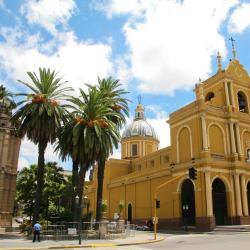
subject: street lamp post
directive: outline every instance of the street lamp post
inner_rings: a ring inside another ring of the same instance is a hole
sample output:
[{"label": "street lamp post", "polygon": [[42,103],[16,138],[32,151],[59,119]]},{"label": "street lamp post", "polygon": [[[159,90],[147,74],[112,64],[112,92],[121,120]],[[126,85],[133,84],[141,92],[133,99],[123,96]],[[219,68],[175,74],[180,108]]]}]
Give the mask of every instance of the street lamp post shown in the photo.
[{"label": "street lamp post", "polygon": [[85,203],[85,201],[89,198],[86,196],[85,195],[83,199],[81,203],[78,195],[75,197],[75,202],[78,207],[79,211],[79,245],[81,245],[82,239],[82,208],[84,207]]},{"label": "street lamp post", "polygon": [[185,230],[187,233],[188,229],[188,212],[189,208],[188,204],[183,204],[182,210],[183,208],[184,220]]}]

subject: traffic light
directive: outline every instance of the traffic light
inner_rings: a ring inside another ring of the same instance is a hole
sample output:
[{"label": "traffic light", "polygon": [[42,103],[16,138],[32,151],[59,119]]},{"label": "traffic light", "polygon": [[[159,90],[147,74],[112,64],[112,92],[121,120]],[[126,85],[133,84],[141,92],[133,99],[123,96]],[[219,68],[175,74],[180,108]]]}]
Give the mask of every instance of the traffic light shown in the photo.
[{"label": "traffic light", "polygon": [[192,180],[196,180],[197,178],[197,170],[193,167],[191,168],[189,168],[189,178]]},{"label": "traffic light", "polygon": [[160,208],[160,200],[156,200],[156,208]]}]

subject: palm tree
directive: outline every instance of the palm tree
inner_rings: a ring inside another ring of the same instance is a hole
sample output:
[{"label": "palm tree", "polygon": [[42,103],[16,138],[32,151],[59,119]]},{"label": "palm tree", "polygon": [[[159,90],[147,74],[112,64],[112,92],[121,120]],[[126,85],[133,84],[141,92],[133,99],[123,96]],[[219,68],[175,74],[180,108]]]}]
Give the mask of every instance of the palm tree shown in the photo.
[{"label": "palm tree", "polygon": [[19,133],[22,137],[25,136],[34,143],[38,145],[38,160],[37,181],[37,185],[33,215],[33,223],[39,219],[39,215],[42,196],[42,192],[44,183],[44,166],[45,162],[44,155],[48,143],[53,143],[55,142],[58,130],[65,121],[66,123],[66,118],[67,112],[65,104],[60,104],[59,101],[63,101],[66,96],[66,93],[72,89],[68,87],[64,87],[65,81],[62,81],[62,78],[58,77],[56,72],[49,69],[39,68],[39,76],[37,76],[35,72],[26,72],[31,80],[31,84],[20,80],[17,81],[29,88],[30,93],[23,93],[18,95],[26,97],[25,99],[18,104],[18,108],[11,120],[18,122],[18,129]]},{"label": "palm tree", "polygon": [[58,152],[60,157],[63,161],[67,160],[70,157],[72,160],[72,176],[71,181],[72,187],[71,185],[72,193],[75,194],[71,198],[71,211],[74,216],[76,215],[75,208],[75,200],[76,192],[78,184],[79,164],[78,155],[81,152],[78,152],[76,147],[74,147],[73,142],[73,129],[77,122],[76,118],[71,114],[69,114],[67,118],[67,122],[59,129],[58,134],[58,139],[55,148],[55,152]]},{"label": "palm tree", "polygon": [[[120,87],[123,86],[119,82],[119,80],[115,80],[110,77],[106,79],[105,78],[101,79],[98,76],[98,89],[103,95],[109,106],[114,112],[106,118],[114,123],[116,132],[119,134],[119,129],[124,125],[126,121],[125,116],[128,115],[128,99],[122,97],[123,95],[129,93]],[[116,137],[108,138],[109,135],[106,134],[103,138],[101,143],[102,147],[97,159],[98,163],[98,185],[97,190],[96,213],[96,221],[99,221],[101,218],[102,195],[103,191],[103,183],[105,167],[105,163],[112,151],[113,146],[117,147],[119,140],[120,142],[120,137],[114,138]]]},{"label": "palm tree", "polygon": [[0,85],[0,103],[1,107],[5,108],[7,112],[8,112],[16,107],[16,104],[12,98],[13,98],[13,94],[11,92],[7,91],[5,87],[2,86],[4,85]]},{"label": "palm tree", "polygon": [[[109,153],[105,151],[107,147],[108,152],[111,146],[117,141],[119,137],[119,133],[117,132],[116,125],[110,120],[106,117],[112,116],[116,116],[113,109],[110,109],[111,105],[106,98],[103,93],[96,88],[92,86],[88,88],[88,92],[86,93],[80,88],[80,98],[72,97],[71,101],[73,105],[73,113],[77,122],[73,129],[73,135],[72,142],[74,154],[78,156],[80,167],[78,182],[77,194],[79,197],[79,203],[81,208],[82,202],[84,182],[86,172],[89,168],[96,160],[98,155],[102,152]],[[80,211],[78,212],[79,216],[81,216]]]}]

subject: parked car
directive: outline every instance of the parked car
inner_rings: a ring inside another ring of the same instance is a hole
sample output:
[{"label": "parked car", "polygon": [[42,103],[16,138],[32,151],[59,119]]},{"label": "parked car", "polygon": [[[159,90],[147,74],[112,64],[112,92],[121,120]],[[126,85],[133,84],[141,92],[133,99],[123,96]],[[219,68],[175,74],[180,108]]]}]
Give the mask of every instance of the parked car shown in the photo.
[{"label": "parked car", "polygon": [[143,221],[142,221],[136,224],[135,227],[136,230],[149,231],[153,230],[153,224],[152,220],[145,220]]},{"label": "parked car", "polygon": [[15,221],[20,224],[24,222],[24,219],[22,217],[18,217],[14,219],[16,220]]}]

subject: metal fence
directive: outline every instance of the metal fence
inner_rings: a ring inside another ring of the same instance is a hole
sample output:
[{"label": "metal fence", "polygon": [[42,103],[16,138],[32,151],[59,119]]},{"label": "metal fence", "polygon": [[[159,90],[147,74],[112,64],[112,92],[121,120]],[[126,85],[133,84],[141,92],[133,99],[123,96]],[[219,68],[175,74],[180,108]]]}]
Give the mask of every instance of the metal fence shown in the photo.
[{"label": "metal fence", "polygon": [[84,240],[93,239],[107,239],[126,238],[135,236],[135,224],[124,224],[124,221],[115,221],[113,222],[105,221],[103,222],[84,222],[80,223],[74,222],[61,222],[56,225],[46,225],[42,227],[41,238],[45,240],[54,240],[58,241],[63,240],[71,240],[80,238]]}]

